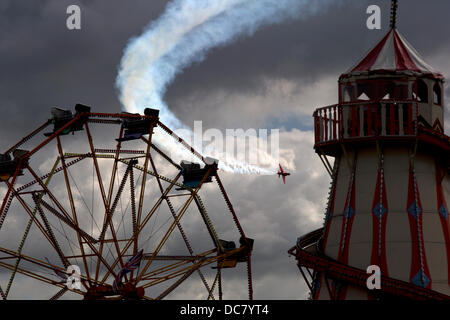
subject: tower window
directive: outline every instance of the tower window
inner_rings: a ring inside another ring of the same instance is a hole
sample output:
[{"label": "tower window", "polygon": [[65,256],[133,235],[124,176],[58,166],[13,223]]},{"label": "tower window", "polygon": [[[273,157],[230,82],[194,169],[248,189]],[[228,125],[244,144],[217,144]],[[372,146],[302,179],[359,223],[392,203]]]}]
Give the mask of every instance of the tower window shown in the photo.
[{"label": "tower window", "polygon": [[386,82],[379,85],[379,98],[383,99],[384,100],[388,99],[400,100],[404,99],[408,99],[408,85],[403,82],[394,81],[389,81],[391,82]]},{"label": "tower window", "polygon": [[441,105],[442,103],[441,94],[441,90],[440,86],[438,82],[437,81],[434,85],[433,90],[433,100],[434,104]]},{"label": "tower window", "polygon": [[348,102],[352,101],[352,86],[345,86],[344,89],[343,96],[343,100],[344,102]]},{"label": "tower window", "polygon": [[373,84],[369,82],[366,83],[362,82],[364,83],[359,83],[357,86],[357,100],[370,100],[375,98],[374,89],[375,88]]},{"label": "tower window", "polygon": [[366,94],[364,91],[358,98],[358,100],[360,100],[369,101],[370,99]]},{"label": "tower window", "polygon": [[418,81],[418,95],[417,93],[418,100],[419,102],[428,103],[428,87],[424,80],[420,79]]}]

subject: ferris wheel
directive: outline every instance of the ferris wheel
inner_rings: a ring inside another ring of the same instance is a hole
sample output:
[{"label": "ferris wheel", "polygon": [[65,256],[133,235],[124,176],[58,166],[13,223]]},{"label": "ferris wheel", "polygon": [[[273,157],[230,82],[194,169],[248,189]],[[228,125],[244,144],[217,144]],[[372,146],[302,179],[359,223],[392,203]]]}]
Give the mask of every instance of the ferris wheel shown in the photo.
[{"label": "ferris wheel", "polygon": [[[181,298],[186,294],[194,294],[194,298],[215,299],[226,298],[227,277],[236,278],[236,273],[249,281],[240,290],[248,291],[248,298],[253,299],[251,265],[252,239],[246,237],[220,178],[216,162],[202,156],[160,121],[158,110],[146,109],[144,115],[124,113],[93,113],[88,106],[77,104],[74,112],[53,108],[51,118],[0,155],[0,274],[0,294],[3,299],[72,299],[146,299]],[[197,162],[177,161],[151,138],[156,135],[166,135],[174,139],[178,146],[196,158]]]}]

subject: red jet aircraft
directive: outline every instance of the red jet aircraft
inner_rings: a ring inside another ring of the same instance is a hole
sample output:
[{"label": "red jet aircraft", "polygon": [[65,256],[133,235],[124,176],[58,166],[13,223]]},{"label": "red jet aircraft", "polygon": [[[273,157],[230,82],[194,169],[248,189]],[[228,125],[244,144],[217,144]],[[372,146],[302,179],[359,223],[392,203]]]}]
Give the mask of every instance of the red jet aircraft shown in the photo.
[{"label": "red jet aircraft", "polygon": [[289,176],[290,174],[291,173],[284,172],[283,167],[282,169],[281,164],[279,164],[280,169],[277,174],[278,174],[279,179],[281,177],[283,178],[283,182],[285,185],[286,181],[286,176]]}]

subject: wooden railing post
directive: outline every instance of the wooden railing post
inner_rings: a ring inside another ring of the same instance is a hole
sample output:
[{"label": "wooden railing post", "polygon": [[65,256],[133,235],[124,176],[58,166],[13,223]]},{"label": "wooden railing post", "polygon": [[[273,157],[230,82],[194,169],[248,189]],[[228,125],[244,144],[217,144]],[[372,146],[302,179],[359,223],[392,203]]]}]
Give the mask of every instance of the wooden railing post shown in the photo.
[{"label": "wooden railing post", "polygon": [[418,103],[413,101],[407,100],[398,101],[394,100],[381,100],[383,101],[351,102],[340,105],[338,104],[316,109],[313,114],[314,120],[314,135],[316,144],[327,143],[351,139],[384,136],[410,136],[417,135],[417,129]]},{"label": "wooden railing post", "polygon": [[343,123],[343,139],[349,138],[348,137],[348,131],[349,113],[349,107],[350,106],[346,105],[344,106],[343,107],[342,114],[342,118],[341,119]]},{"label": "wooden railing post", "polygon": [[337,107],[335,106],[337,105],[333,106],[333,140],[337,140],[336,128],[337,124],[336,109]]},{"label": "wooden railing post", "polygon": [[381,103],[381,123],[382,127],[381,134],[382,136],[386,136],[386,105],[385,103]]},{"label": "wooden railing post", "polygon": [[417,102],[414,109],[413,107],[414,112],[414,116],[413,117],[415,126],[414,127],[414,135],[417,136],[418,134],[418,104]]},{"label": "wooden railing post", "polygon": [[372,136],[373,135],[372,126],[372,104],[369,104],[367,109],[367,126],[368,130],[367,134],[368,136]]},{"label": "wooden railing post", "polygon": [[391,135],[395,135],[396,134],[395,119],[395,109],[396,105],[395,103],[391,103],[389,108],[390,108],[389,112],[390,112],[389,118],[390,118],[389,130],[389,134]]},{"label": "wooden railing post", "polygon": [[314,123],[314,129],[315,143],[317,144],[319,142],[318,137],[318,123],[317,110],[313,113]]},{"label": "wooden railing post", "polygon": [[414,104],[410,103],[408,105],[407,111],[408,109],[408,135],[413,135],[413,105]]},{"label": "wooden railing post", "polygon": [[404,131],[403,114],[403,108],[405,104],[398,104],[398,113],[399,125],[399,129],[398,133],[401,137],[402,136],[404,135]]},{"label": "wooden railing post", "polygon": [[359,121],[357,121],[357,111],[356,109],[357,107],[353,105],[351,108],[352,108],[351,115],[352,133],[352,137],[354,137],[358,136],[359,133],[358,130]]},{"label": "wooden railing post", "polygon": [[324,126],[323,125],[323,121],[322,110],[319,110],[319,133],[320,131],[319,141],[322,142],[324,141],[324,134],[323,130]]},{"label": "wooden railing post", "polygon": [[359,111],[359,137],[361,137],[365,136],[364,127],[365,127],[364,124],[365,119],[364,116],[364,110],[365,106],[363,105],[358,105]]}]

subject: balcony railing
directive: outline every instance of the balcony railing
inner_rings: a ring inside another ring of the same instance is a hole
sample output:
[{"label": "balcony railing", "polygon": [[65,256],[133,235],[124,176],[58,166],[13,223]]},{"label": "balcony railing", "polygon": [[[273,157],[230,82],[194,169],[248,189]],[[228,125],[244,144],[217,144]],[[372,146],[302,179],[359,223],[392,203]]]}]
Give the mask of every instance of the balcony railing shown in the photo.
[{"label": "balcony railing", "polygon": [[418,105],[416,101],[408,100],[401,101],[387,100],[373,102],[372,101],[356,102],[338,105],[334,105],[317,109],[314,113],[315,144],[324,144],[346,140],[351,140],[368,138],[373,137],[392,137],[396,136],[411,137],[417,136],[417,123]]}]

